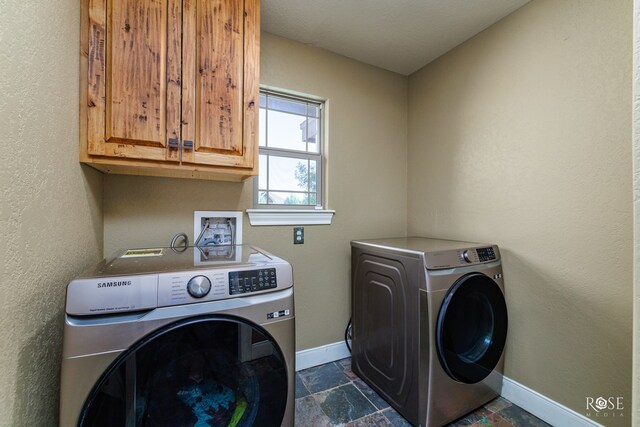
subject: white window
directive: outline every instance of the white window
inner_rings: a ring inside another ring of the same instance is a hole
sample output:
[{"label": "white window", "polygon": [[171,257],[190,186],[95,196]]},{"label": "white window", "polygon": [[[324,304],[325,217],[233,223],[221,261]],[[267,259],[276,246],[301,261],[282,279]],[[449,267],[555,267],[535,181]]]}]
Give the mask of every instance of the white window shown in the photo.
[{"label": "white window", "polygon": [[323,205],[322,177],[323,167],[323,104],[316,101],[262,90],[260,94],[259,129],[259,175],[255,181],[255,208],[322,209]]}]

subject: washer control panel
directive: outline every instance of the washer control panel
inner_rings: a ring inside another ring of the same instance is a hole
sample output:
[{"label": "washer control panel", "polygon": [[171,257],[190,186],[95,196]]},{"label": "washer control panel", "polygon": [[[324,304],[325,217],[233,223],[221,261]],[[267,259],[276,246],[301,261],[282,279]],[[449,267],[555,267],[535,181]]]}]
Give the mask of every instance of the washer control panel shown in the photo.
[{"label": "washer control panel", "polygon": [[222,269],[199,270],[169,273],[164,273],[157,275],[157,303],[160,307],[219,300],[236,297],[240,297],[283,289],[293,286],[292,271],[290,265],[284,264],[257,266],[252,268],[238,269]]},{"label": "washer control panel", "polygon": [[275,288],[277,287],[277,283],[276,268],[267,268],[265,269],[243,271],[237,271],[229,272],[229,294],[232,295],[260,291]]},{"label": "washer control panel", "polygon": [[125,312],[146,311],[161,307],[167,307],[214,302],[225,309],[244,305],[235,301],[223,301],[235,298],[253,300],[255,296],[293,288],[293,274],[291,265],[287,261],[250,246],[238,246],[231,252],[237,255],[231,258],[226,253],[221,258],[200,248],[193,248],[193,256],[187,251],[186,255],[168,249],[159,256],[154,256],[148,259],[116,259],[106,266],[101,266],[94,276],[75,279],[67,286],[66,313],[75,316],[104,315]]}]

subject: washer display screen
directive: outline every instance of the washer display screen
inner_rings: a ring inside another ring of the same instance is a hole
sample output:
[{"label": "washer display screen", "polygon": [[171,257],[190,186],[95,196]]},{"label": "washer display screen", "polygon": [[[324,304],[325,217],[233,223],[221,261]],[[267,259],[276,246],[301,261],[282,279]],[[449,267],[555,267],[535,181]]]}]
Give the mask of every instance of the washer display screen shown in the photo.
[{"label": "washer display screen", "polygon": [[229,273],[229,293],[232,295],[258,291],[275,288],[277,287],[277,283],[276,268],[267,268],[269,269],[264,269],[244,271],[235,271]]}]

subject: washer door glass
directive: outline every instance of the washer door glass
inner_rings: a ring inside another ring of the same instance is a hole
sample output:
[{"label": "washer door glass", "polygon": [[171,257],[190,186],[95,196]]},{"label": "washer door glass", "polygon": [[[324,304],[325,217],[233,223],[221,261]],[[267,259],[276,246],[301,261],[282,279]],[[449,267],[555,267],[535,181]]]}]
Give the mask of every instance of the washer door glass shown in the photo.
[{"label": "washer door glass", "polygon": [[264,329],[236,318],[215,316],[188,319],[168,326],[144,338],[117,358],[100,379],[86,400],[78,426],[198,426],[281,426],[287,399],[287,372],[284,358],[278,346]]},{"label": "washer door glass", "polygon": [[506,339],[508,320],[506,304],[503,293],[497,284],[486,275],[479,273],[472,273],[462,277],[455,282],[446,295],[439,312],[436,331],[437,352],[442,366],[451,378],[464,383],[476,383],[487,377],[494,369],[501,357]]}]

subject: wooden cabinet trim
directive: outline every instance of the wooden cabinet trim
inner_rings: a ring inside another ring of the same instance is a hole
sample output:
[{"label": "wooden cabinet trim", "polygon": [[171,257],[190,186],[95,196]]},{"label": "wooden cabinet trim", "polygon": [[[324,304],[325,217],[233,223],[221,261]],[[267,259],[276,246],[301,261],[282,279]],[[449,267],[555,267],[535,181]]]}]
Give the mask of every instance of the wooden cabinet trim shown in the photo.
[{"label": "wooden cabinet trim", "polygon": [[105,133],[105,86],[104,82],[106,66],[105,26],[106,20],[106,9],[105,0],[88,0],[89,4],[88,13],[88,23],[89,27],[87,43],[87,56],[88,60],[87,79],[87,94],[88,142],[88,154],[102,155],[104,139],[100,136]]},{"label": "wooden cabinet trim", "polygon": [[[180,140],[181,136],[181,111],[182,83],[181,79],[182,71],[182,57],[181,59],[182,45],[183,15],[181,0],[169,0],[169,18],[167,44],[167,73],[166,82],[167,86],[166,109],[166,133],[164,141],[166,145],[171,137]],[[180,161],[180,151],[166,146],[166,156],[167,160]]]},{"label": "wooden cabinet trim", "polygon": [[[182,49],[182,77],[181,134],[183,140],[196,141],[196,117],[195,113],[196,109],[196,60],[193,54],[190,54],[187,49]],[[196,24],[197,8],[197,0],[183,0],[183,29],[182,38],[184,46],[193,46],[195,53],[197,44]],[[194,150],[182,151],[182,161],[194,163]]]},{"label": "wooden cabinet trim", "polygon": [[243,147],[245,159],[252,161],[244,164],[250,166],[255,165],[256,169],[258,164],[258,145],[259,99],[260,55],[260,0],[245,0],[244,63],[244,96]]}]

